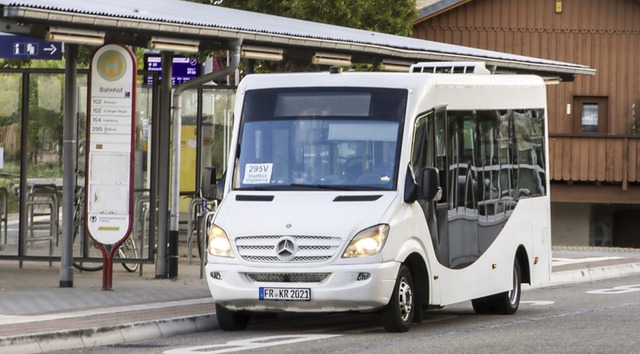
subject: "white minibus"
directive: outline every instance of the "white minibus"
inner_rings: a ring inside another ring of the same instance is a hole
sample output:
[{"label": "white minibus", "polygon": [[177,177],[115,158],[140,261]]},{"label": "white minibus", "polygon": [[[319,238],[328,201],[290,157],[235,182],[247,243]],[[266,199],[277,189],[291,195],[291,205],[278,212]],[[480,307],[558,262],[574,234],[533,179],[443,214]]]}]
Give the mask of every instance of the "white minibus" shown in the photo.
[{"label": "white minibus", "polygon": [[490,74],[483,63],[422,63],[405,73],[343,72],[268,74],[247,75],[238,86],[229,162],[216,194],[221,201],[207,232],[206,278],[215,303],[218,322],[223,331],[245,329],[252,313],[378,311],[386,331],[406,332],[412,322],[419,322],[427,309],[470,300],[476,313],[514,314],[519,306],[522,283],[538,285],[549,281],[551,265],[550,210],[545,82],[539,76]]}]

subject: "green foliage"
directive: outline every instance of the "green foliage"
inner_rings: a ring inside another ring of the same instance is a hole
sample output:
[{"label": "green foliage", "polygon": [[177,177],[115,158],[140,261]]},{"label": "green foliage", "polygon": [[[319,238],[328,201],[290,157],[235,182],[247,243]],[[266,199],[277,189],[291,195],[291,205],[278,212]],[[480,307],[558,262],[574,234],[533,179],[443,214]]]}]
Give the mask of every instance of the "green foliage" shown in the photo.
[{"label": "green foliage", "polygon": [[[190,0],[190,1],[280,16],[347,27],[405,36],[411,36],[413,23],[417,16],[414,0],[291,0],[287,1],[277,0]],[[316,71],[315,67],[308,62],[286,60],[280,63],[264,61],[254,61],[253,72],[263,72]],[[354,65],[355,71],[371,70],[371,66],[362,66]]]},{"label": "green foliage", "polygon": [[[219,2],[221,6],[311,21],[337,25],[399,35],[410,36],[413,22],[417,16],[414,0],[292,0],[288,1],[274,0],[224,0],[222,1],[213,1],[213,3]],[[213,4],[211,0],[191,0],[196,2]]]},{"label": "green foliage", "polygon": [[634,104],[634,106],[633,113],[630,128],[630,134],[633,135],[640,135],[640,112],[638,112],[638,109],[640,109],[640,97],[639,100],[638,98]]}]

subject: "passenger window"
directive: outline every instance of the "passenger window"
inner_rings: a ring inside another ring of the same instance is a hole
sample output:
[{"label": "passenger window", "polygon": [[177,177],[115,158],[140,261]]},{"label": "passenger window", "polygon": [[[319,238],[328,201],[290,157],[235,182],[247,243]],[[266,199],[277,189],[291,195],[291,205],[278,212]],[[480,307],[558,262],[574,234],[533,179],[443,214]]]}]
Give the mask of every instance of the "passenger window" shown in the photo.
[{"label": "passenger window", "polygon": [[417,179],[419,178],[419,175],[422,168],[428,166],[428,145],[427,147],[428,139],[428,128],[427,124],[432,113],[428,113],[418,117],[415,124],[411,160],[412,167]]},{"label": "passenger window", "polygon": [[461,211],[467,211],[473,213],[477,206],[477,199],[476,194],[478,186],[477,185],[475,147],[475,126],[474,122],[475,111],[456,111],[448,113],[448,133],[449,149],[448,153],[449,159],[449,178],[448,182],[449,196],[449,209],[456,210],[463,208]]}]

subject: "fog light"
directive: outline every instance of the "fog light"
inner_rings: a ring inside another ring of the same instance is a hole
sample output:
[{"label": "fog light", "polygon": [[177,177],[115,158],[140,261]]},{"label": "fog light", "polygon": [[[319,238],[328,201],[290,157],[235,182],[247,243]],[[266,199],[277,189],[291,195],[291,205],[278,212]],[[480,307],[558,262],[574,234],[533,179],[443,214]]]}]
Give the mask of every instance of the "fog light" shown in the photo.
[{"label": "fog light", "polygon": [[357,277],[357,281],[359,281],[368,280],[371,276],[371,274],[367,272],[360,272],[362,273],[358,273]]},{"label": "fog light", "polygon": [[218,272],[211,272],[210,275],[213,279],[220,280],[221,278],[221,274]]}]

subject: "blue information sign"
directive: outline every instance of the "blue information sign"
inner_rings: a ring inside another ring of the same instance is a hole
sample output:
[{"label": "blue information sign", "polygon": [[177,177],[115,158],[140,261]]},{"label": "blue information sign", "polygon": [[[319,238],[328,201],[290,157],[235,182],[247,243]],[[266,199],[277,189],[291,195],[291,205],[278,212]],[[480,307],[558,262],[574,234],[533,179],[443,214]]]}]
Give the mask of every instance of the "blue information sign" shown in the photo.
[{"label": "blue information sign", "polygon": [[49,42],[43,39],[17,35],[13,35],[4,33],[0,35],[0,58],[10,59],[25,60],[41,59],[58,60],[62,59],[62,43],[57,43]]},{"label": "blue information sign", "polygon": [[[199,62],[194,58],[175,56],[177,57],[173,57],[172,74],[172,87],[200,76]],[[144,69],[150,71],[157,71],[160,79],[162,75],[161,54],[145,54],[145,60]],[[147,84],[153,84],[153,76],[147,76]]]}]

